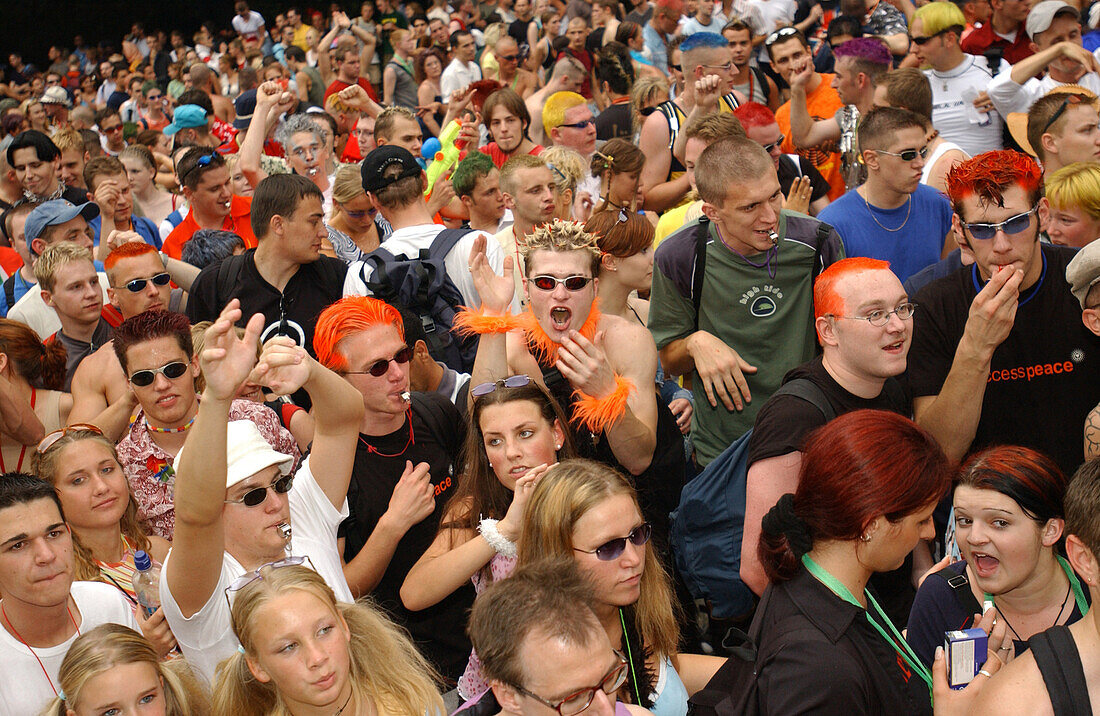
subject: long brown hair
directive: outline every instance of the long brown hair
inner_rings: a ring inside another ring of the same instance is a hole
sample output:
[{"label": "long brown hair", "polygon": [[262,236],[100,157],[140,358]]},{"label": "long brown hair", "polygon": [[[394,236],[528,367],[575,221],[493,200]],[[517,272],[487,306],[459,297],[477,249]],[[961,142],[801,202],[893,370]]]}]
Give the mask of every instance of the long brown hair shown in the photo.
[{"label": "long brown hair", "polygon": [[[68,445],[83,441],[93,441],[105,446],[122,471],[113,443],[101,434],[90,430],[73,430],[69,431],[54,443],[43,454],[36,451],[32,457],[31,467],[36,476],[56,487],[56,482],[59,477],[59,456]],[[127,484],[127,504],[126,509],[120,521],[120,530],[133,544],[136,550],[149,551],[150,541],[139,520],[136,503]],[[81,543],[77,531],[73,530],[72,537],[75,562],[74,579],[90,581],[102,581],[100,568],[90,550]]]},{"label": "long brown hair", "polygon": [[0,318],[0,351],[6,355],[15,372],[34,387],[53,390],[61,390],[65,380],[67,355],[66,349],[60,341],[54,341],[47,345],[42,342],[34,331],[23,323],[10,319]]},{"label": "long brown hair", "polygon": [[556,452],[559,459],[573,458],[576,454],[571,431],[567,419],[558,403],[542,386],[532,379],[527,385],[511,388],[498,384],[496,390],[483,396],[475,398],[469,412],[465,443],[460,464],[465,465],[465,470],[443,513],[450,519],[440,529],[473,529],[481,517],[504,518],[514,494],[500,482],[488,461],[480,421],[481,415],[486,407],[527,400],[537,406],[542,417],[553,427],[556,420],[564,433],[562,447]]}]

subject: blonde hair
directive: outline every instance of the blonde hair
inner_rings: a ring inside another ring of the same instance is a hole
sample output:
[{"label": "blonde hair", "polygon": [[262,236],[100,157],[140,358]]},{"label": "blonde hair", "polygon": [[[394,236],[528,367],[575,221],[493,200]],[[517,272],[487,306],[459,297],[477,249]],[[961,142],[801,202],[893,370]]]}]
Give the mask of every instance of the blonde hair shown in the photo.
[{"label": "blonde hair", "polygon": [[73,262],[84,260],[94,265],[92,254],[88,249],[70,241],[62,241],[46,248],[34,264],[33,268],[35,276],[41,288],[48,291],[53,291],[55,287],[55,273],[63,266]]},{"label": "blonde hair", "polygon": [[342,164],[337,167],[333,183],[332,197],[334,204],[343,204],[351,201],[365,193],[363,189],[360,168],[358,164]]},{"label": "blonde hair", "polygon": [[1057,209],[1080,208],[1094,220],[1100,219],[1100,167],[1092,162],[1074,162],[1045,177],[1045,194],[1052,207]]},{"label": "blonde hair", "polygon": [[584,225],[578,222],[555,219],[537,227],[525,237],[526,241],[518,247],[525,267],[530,268],[530,256],[537,251],[563,252],[582,251],[587,253],[591,261],[592,276],[597,276],[601,253],[595,236],[585,230]]},{"label": "blonde hair", "polygon": [[[190,329],[193,349],[192,355],[200,357],[204,349],[205,337],[206,330],[212,326],[213,322],[208,320],[193,324]],[[199,374],[195,379],[194,383],[196,393],[202,393],[205,389],[205,378],[200,368]],[[234,326],[234,330],[239,339],[244,337],[244,329],[239,326]],[[258,359],[262,353],[263,345],[258,343],[256,353]]]},{"label": "blonde hair", "polygon": [[[635,490],[623,475],[604,464],[583,459],[561,461],[544,475],[529,499],[519,540],[517,568],[540,559],[566,555],[574,556],[573,533],[580,518],[607,498],[618,495],[627,495],[641,515],[640,508]],[[670,656],[678,651],[679,631],[674,597],[669,577],[651,545],[645,550],[644,569],[640,584],[640,598],[632,607],[633,625],[647,651],[659,657]]]},{"label": "blonde hair", "polygon": [[[74,443],[85,441],[94,441],[105,447],[118,465],[119,471],[123,469],[118,459],[114,444],[102,434],[90,430],[70,429],[44,452],[35,451],[31,460],[31,469],[36,476],[56,487],[56,482],[59,477],[59,457],[65,448]],[[133,543],[135,550],[149,551],[150,542],[138,516],[137,506],[129,486],[127,486],[128,503],[119,525],[121,533]],[[100,566],[88,548],[80,541],[78,533],[74,530],[72,536],[75,562],[74,579],[89,581],[103,581]]]},{"label": "blonde hair", "polygon": [[261,577],[239,591],[232,606],[232,627],[245,653],[238,651],[219,665],[214,695],[215,713],[239,716],[290,716],[274,683],[262,683],[255,678],[248,666],[246,656],[256,657],[256,646],[252,638],[257,611],[277,596],[292,591],[304,592],[314,596],[345,621],[350,632],[350,676],[353,694],[359,707],[373,701],[378,712],[433,716],[444,713],[444,706],[436,688],[439,680],[432,667],[417,650],[409,636],[366,600],[351,604],[338,604],[331,589],[316,572],[304,566],[289,566],[276,569],[265,568]]},{"label": "blonde hair", "polygon": [[668,81],[664,78],[650,75],[645,75],[637,78],[632,86],[630,94],[630,101],[633,129],[635,133],[639,132],[644,119],[640,112],[643,105],[655,97],[659,93],[663,93],[668,98],[670,89]]},{"label": "blonde hair", "polygon": [[43,712],[43,716],[65,716],[68,709],[79,703],[85,686],[90,679],[114,667],[132,664],[147,663],[155,669],[163,685],[166,716],[209,716],[212,712],[208,694],[184,659],[160,661],[154,648],[145,638],[131,628],[106,622],[78,636],[65,655],[58,673],[58,685],[65,697],[54,698]]},{"label": "blonde hair", "polygon": [[565,123],[565,112],[575,107],[588,104],[583,96],[575,92],[561,91],[553,94],[547,99],[542,112],[542,119],[545,136],[550,139],[551,131]]},{"label": "blonde hair", "polygon": [[62,153],[68,150],[77,150],[83,156],[85,151],[83,140],[79,132],[71,128],[66,128],[58,131],[50,138]]},{"label": "blonde hair", "polygon": [[539,155],[551,169],[559,193],[563,193],[567,190],[574,193],[578,184],[585,175],[585,161],[579,153],[572,149],[558,145],[554,145],[547,148]]}]

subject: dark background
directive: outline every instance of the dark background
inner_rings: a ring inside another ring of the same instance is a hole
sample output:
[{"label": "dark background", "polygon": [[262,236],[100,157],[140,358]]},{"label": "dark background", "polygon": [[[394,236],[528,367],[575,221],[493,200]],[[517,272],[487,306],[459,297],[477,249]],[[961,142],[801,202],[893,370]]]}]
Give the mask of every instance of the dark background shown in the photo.
[{"label": "dark background", "polygon": [[[0,65],[6,65],[8,54],[14,51],[21,53],[25,62],[34,63],[42,70],[50,44],[59,44],[71,52],[74,35],[81,34],[86,44],[93,46],[104,41],[120,49],[122,37],[127,34],[133,22],[142,22],[146,29],[182,30],[190,46],[191,36],[202,22],[211,21],[217,29],[230,29],[234,0],[56,0],[52,3],[41,0],[0,0]],[[302,8],[315,7],[326,12],[331,2],[266,2],[262,0],[252,0],[249,4],[252,9],[262,14],[270,28],[276,14],[295,4]],[[354,15],[358,15],[358,3],[343,2],[348,9],[355,5]]]}]

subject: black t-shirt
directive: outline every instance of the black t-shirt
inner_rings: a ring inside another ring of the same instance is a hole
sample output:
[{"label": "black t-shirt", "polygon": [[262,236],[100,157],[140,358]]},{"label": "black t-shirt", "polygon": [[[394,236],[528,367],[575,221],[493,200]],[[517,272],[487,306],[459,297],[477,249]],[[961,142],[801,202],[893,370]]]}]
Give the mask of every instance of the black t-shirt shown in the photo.
[{"label": "black t-shirt", "polygon": [[597,27],[590,32],[587,37],[585,43],[585,48],[594,55],[598,54],[601,50],[603,46],[603,37],[605,28],[601,27]]},{"label": "black t-shirt", "polygon": [[[1082,325],[1080,305],[1070,292],[1064,273],[1075,252],[1065,247],[1042,245],[1043,270],[1038,283],[1021,293],[1014,326],[1005,341],[994,351],[975,438],[970,447],[974,450],[994,444],[1017,444],[1048,453],[1068,476],[1083,462],[1082,430],[1087,413],[1100,401],[1100,339]],[[938,395],[947,377],[973,301],[983,284],[974,265],[926,285],[913,299],[919,306],[914,317],[914,336],[908,359],[908,378],[914,397]]]},{"label": "black t-shirt", "polygon": [[[399,590],[410,569],[428,548],[436,536],[445,505],[456,487],[458,451],[465,437],[465,423],[458,411],[445,397],[435,394],[413,393],[412,426],[413,442],[409,445],[409,422],[386,436],[360,436],[348,496],[350,516],[341,526],[340,533],[345,539],[344,558],[349,562],[360,551],[388,507],[393,491],[405,468],[406,462],[430,464],[430,481],[435,487],[435,510],[430,516],[410,528],[400,541],[386,570],[371,596],[399,623],[408,628],[421,651],[449,679],[457,679],[465,668],[471,648],[465,633],[466,612],[472,605],[474,593],[472,584],[468,583],[434,606],[417,612],[408,611],[400,601]],[[368,444],[382,455],[370,452]]]},{"label": "black t-shirt", "polygon": [[229,300],[236,297],[241,301],[242,317],[239,324],[243,326],[254,313],[263,313],[267,322],[261,340],[277,335],[287,335],[313,355],[313,332],[318,316],[325,308],[341,298],[347,266],[340,260],[325,256],[312,263],[302,264],[281,293],[265,280],[257,270],[254,259],[255,248],[239,256],[228,257],[224,262],[231,262],[221,273],[222,262],[204,268],[193,283],[187,307],[187,315],[193,323],[205,320],[215,320]]},{"label": "black t-shirt", "polygon": [[604,141],[618,137],[628,139],[632,139],[633,133],[631,106],[629,102],[622,102],[612,104],[597,115],[596,120],[597,140]]},{"label": "black t-shirt", "polygon": [[[804,176],[809,177],[811,184],[811,203],[827,195],[830,188],[829,184],[811,162],[797,155],[788,155],[784,154],[780,158],[777,174],[784,195],[788,194],[795,179]],[[797,157],[799,163],[797,167],[793,164]]]},{"label": "black t-shirt", "polygon": [[[757,415],[749,445],[748,466],[757,461],[801,450],[807,434],[826,424],[825,415],[812,404],[796,396],[776,395],[768,400]],[[818,357],[789,371],[784,377],[783,384],[797,378],[808,379],[822,390],[837,415],[863,409],[886,410],[909,416],[911,402],[903,387],[894,379],[894,385],[885,387],[880,395],[868,400],[852,394],[839,385],[823,367],[822,358]],[[915,593],[911,582],[912,560],[910,555],[901,567],[890,572],[874,573],[870,582],[885,612],[899,629],[906,623]]]},{"label": "black t-shirt", "polygon": [[651,2],[644,5],[644,10],[640,12],[636,9],[627,14],[625,18],[625,21],[633,22],[643,27],[647,24],[654,14],[654,6]]},{"label": "black t-shirt", "polygon": [[[776,395],[768,400],[757,415],[750,439],[747,466],[761,460],[800,451],[807,435],[826,423],[825,416],[814,405],[794,395]],[[909,398],[900,384],[893,391],[885,389],[875,398],[865,399],[850,393],[836,382],[823,366],[822,357],[818,357],[793,369],[784,376],[782,384],[800,378],[809,380],[821,389],[838,416],[855,410],[868,409],[888,410],[908,416],[911,411]]]},{"label": "black t-shirt", "polygon": [[528,27],[535,21],[532,19],[526,20],[516,19],[508,26],[508,35],[514,39],[521,50],[521,54],[525,54],[529,51],[528,40]]}]

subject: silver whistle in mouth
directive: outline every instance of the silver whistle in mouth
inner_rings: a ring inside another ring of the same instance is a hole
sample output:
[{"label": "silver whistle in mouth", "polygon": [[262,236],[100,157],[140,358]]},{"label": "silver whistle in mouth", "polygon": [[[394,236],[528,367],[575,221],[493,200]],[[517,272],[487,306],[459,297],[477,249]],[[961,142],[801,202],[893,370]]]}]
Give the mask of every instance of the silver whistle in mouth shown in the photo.
[{"label": "silver whistle in mouth", "polygon": [[407,403],[411,403],[411,393],[408,391],[403,391],[401,395],[402,400]]},{"label": "silver whistle in mouth", "polygon": [[779,236],[775,231],[769,231],[769,236],[774,246],[778,246]]},{"label": "silver whistle in mouth", "polygon": [[291,545],[292,529],[290,524],[286,522],[282,522],[276,526],[281,536],[285,541],[284,551],[290,556],[292,549]]}]

